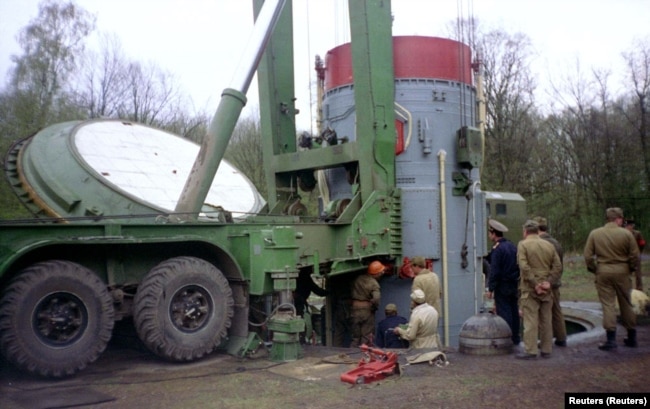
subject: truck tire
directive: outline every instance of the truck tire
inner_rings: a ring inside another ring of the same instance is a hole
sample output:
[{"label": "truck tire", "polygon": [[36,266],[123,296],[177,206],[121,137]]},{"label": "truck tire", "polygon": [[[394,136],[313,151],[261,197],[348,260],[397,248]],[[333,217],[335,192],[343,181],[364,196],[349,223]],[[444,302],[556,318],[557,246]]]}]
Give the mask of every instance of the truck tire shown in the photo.
[{"label": "truck tire", "polygon": [[159,356],[171,361],[192,361],[212,352],[225,339],[234,311],[234,301],[228,281],[219,269],[202,259],[191,257],[178,257],[164,261],[152,269],[140,284],[134,300],[134,320],[138,336],[151,351]]},{"label": "truck tire", "polygon": [[48,377],[60,377],[72,375],[83,369],[90,363],[95,361],[105,349],[110,339],[114,323],[113,301],[105,285],[95,273],[80,265],[69,261],[51,260],[34,264],[21,272],[9,283],[0,299],[0,349],[5,357],[16,366],[31,373]]}]

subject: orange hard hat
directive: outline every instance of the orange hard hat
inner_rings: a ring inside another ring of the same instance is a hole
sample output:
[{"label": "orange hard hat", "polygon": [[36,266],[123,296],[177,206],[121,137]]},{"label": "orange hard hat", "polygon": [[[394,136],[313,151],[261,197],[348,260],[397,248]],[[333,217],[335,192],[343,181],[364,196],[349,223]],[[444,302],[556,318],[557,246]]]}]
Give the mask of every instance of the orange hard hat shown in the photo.
[{"label": "orange hard hat", "polygon": [[385,266],[380,262],[378,261],[374,261],[369,265],[368,270],[368,274],[375,276],[381,273],[385,270]]}]

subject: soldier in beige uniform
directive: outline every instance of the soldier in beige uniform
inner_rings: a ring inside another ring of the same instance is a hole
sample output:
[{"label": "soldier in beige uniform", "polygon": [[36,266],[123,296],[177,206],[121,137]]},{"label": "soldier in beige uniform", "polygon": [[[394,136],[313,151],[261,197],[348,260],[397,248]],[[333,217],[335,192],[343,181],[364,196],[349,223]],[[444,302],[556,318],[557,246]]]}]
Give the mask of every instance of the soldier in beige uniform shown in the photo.
[{"label": "soldier in beige uniform", "polygon": [[592,230],[588,236],[584,251],[584,257],[588,270],[596,275],[595,280],[596,287],[603,311],[603,326],[606,331],[607,341],[600,345],[598,349],[610,351],[616,348],[616,300],[618,300],[622,324],[627,329],[628,338],[624,339],[624,345],[630,347],[637,347],[636,332],[636,319],[630,299],[632,287],[631,277],[634,273],[639,255],[639,249],[632,233],[621,227],[623,223],[623,211],[619,208],[608,208],[606,212],[607,223],[602,227]]},{"label": "soldier in beige uniform", "polygon": [[417,289],[412,292],[411,297],[412,312],[406,329],[398,327],[394,328],[394,333],[398,335],[403,339],[410,341],[410,346],[415,349],[428,348],[439,348],[438,325],[438,313],[435,308],[428,304],[425,300],[425,295],[422,290]]},{"label": "soldier in beige uniform", "polygon": [[438,275],[426,268],[426,262],[424,258],[419,256],[417,257],[413,257],[411,264],[415,277],[412,286],[412,291],[419,289],[423,291],[425,295],[426,302],[437,310],[440,315],[441,311],[441,288]]},{"label": "soldier in beige uniform", "polygon": [[560,296],[561,278],[563,271],[563,249],[559,242],[547,232],[548,228],[546,218],[542,217],[537,217],[532,220],[537,222],[539,226],[539,236],[543,239],[549,241],[555,248],[559,256],[562,267],[559,278],[552,285],[553,300],[552,315],[552,322],[553,334],[555,338],[555,345],[562,347],[566,346],[567,335],[566,328],[566,324],[560,303]]},{"label": "soldier in beige uniform", "polygon": [[558,280],[562,266],[558,255],[553,245],[549,242],[539,237],[538,223],[528,220],[524,225],[524,239],[518,243],[517,252],[517,258],[520,271],[520,300],[519,304],[523,314],[523,324],[524,328],[523,339],[525,351],[515,356],[520,359],[533,359],[537,357],[539,336],[542,357],[550,357],[552,349],[552,310],[553,298],[551,288],[552,284]]},{"label": "soldier in beige uniform", "polygon": [[374,315],[380,303],[380,288],[378,280],[384,272],[386,268],[380,261],[373,261],[369,266],[366,274],[362,274],[355,279],[351,291],[352,302],[350,316],[350,329],[352,338],[350,347],[358,347],[363,344],[372,345],[375,328],[375,320]]}]

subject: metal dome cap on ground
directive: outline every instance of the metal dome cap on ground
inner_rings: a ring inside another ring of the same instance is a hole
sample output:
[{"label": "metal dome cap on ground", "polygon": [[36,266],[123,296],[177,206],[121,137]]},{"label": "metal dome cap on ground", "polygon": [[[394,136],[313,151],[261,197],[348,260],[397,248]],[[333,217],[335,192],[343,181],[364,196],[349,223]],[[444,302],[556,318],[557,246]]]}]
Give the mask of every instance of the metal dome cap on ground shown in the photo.
[{"label": "metal dome cap on ground", "polygon": [[[28,208],[36,215],[66,219],[81,218],[91,221],[103,216],[124,223],[132,222],[137,223],[146,222],[173,211],[199,150],[199,146],[193,142],[170,133],[132,122],[115,120],[93,120],[69,122],[48,127],[16,145],[9,153],[6,162],[7,175],[14,190]],[[202,209],[204,216],[218,215],[222,209],[233,213],[235,218],[258,212],[264,205],[264,201],[250,180],[227,161],[222,161]]]},{"label": "metal dome cap on ground", "polygon": [[509,354],[513,350],[512,336],[512,332],[509,326],[505,320],[497,315],[487,312],[483,312],[469,318],[462,326],[459,337],[459,352],[473,355],[494,355]]}]

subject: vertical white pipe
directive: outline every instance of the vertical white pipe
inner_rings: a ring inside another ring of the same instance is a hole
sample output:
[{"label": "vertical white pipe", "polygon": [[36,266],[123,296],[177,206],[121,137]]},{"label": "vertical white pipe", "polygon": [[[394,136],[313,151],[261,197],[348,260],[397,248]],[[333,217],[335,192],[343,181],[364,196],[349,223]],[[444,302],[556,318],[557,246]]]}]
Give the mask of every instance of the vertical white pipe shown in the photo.
[{"label": "vertical white pipe", "polygon": [[440,150],[438,154],[440,166],[440,195],[441,225],[442,235],[441,233],[442,255],[443,291],[444,307],[444,345],[449,347],[449,310],[448,275],[448,258],[447,253],[448,241],[447,226],[446,203],[445,169],[446,151],[444,150]]},{"label": "vertical white pipe", "polygon": [[[480,186],[480,181],[475,181],[472,185],[472,218],[473,251],[474,269],[474,285],[475,313],[478,313],[479,307],[479,294],[481,297],[481,305],[483,302],[483,296],[485,285],[484,285],[479,289],[477,286],[477,281],[479,281],[479,274],[483,281],[484,274],[482,269],[483,265],[482,261],[479,263],[477,251],[477,246],[478,242],[477,235],[477,216],[476,201],[477,187]],[[477,268],[480,264],[481,268]]]}]

